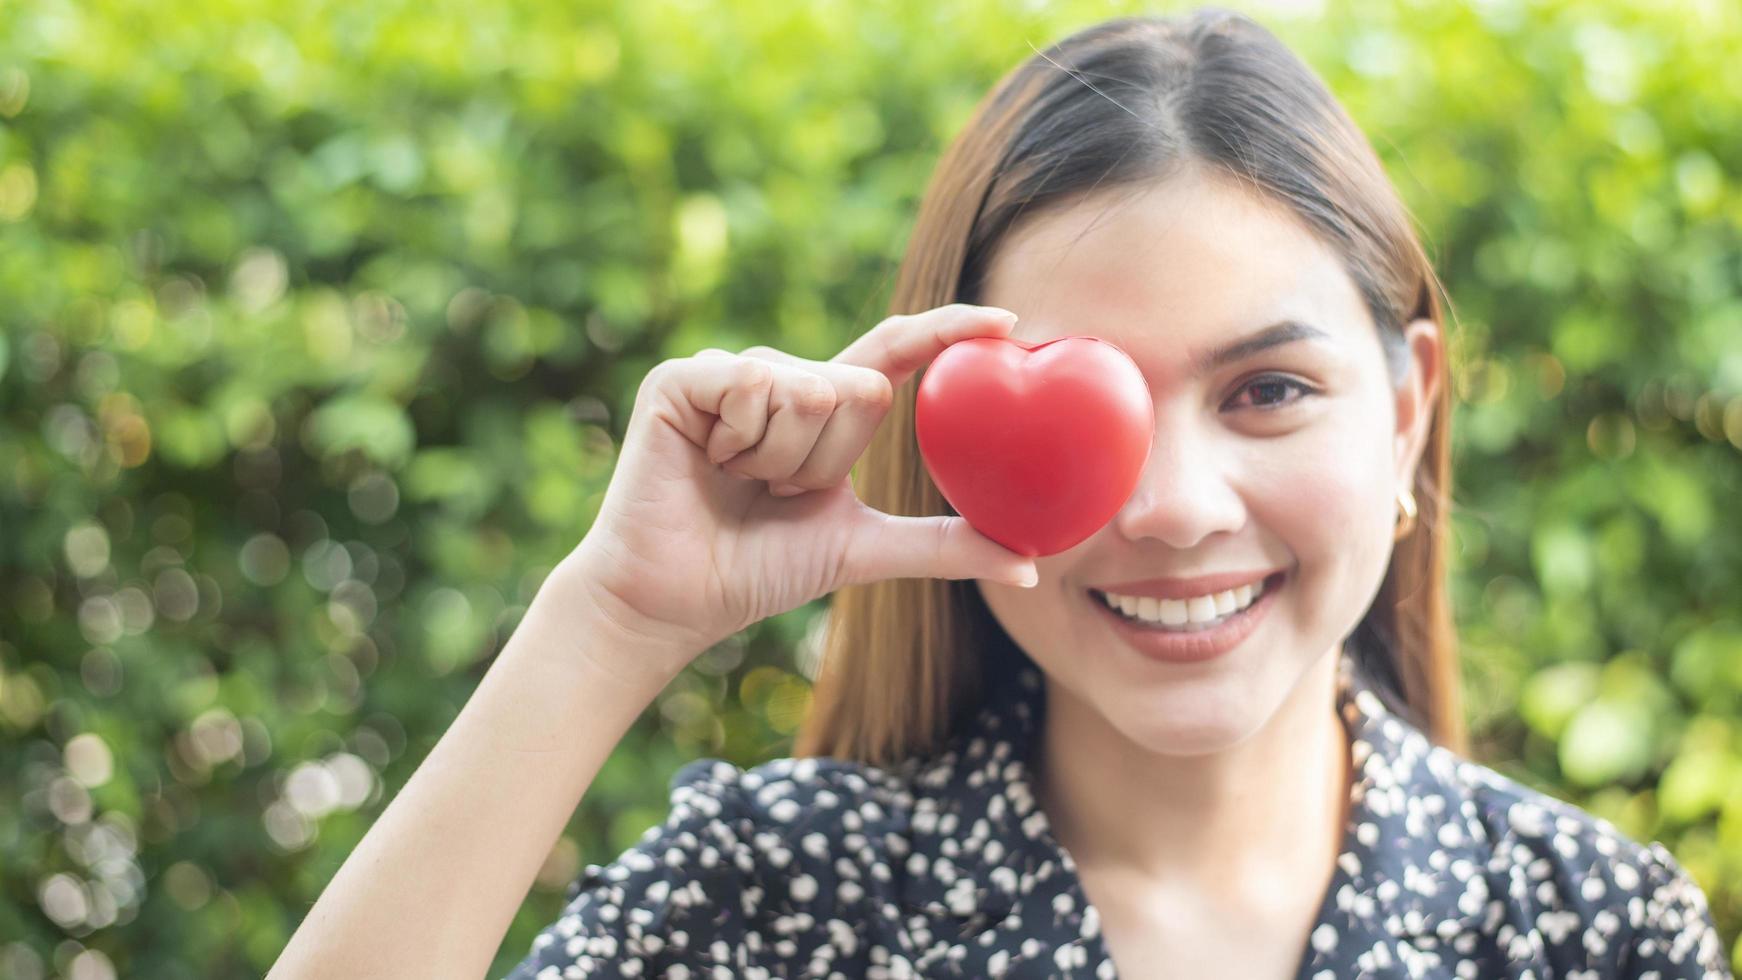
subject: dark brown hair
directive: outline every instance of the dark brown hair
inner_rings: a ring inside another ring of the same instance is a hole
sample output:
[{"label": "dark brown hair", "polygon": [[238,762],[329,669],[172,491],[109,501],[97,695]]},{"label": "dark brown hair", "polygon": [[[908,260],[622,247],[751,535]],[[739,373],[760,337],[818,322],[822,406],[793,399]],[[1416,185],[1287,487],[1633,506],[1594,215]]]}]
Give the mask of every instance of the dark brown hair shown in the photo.
[{"label": "dark brown hair", "polygon": [[[1394,379],[1400,381],[1410,358],[1402,329],[1415,318],[1432,319],[1445,335],[1437,278],[1402,204],[1367,139],[1314,72],[1269,31],[1238,12],[1209,6],[1176,16],[1120,18],[1079,31],[1019,64],[993,88],[943,156],[925,194],[892,297],[890,313],[913,313],[959,301],[973,303],[997,246],[1017,224],[1102,191],[1152,184],[1191,166],[1286,207],[1341,256],[1371,315]],[[795,745],[795,755],[828,755],[881,765],[937,750],[979,704],[986,678],[1008,670],[1023,657],[987,609],[972,580],[908,578],[845,588],[832,597],[813,705]],[[1449,528],[1451,386],[1442,356],[1437,401],[1413,489],[1419,510],[1416,527],[1396,545],[1378,595],[1350,638],[1351,651],[1390,706],[1448,748],[1465,751],[1456,642],[1445,581]],[[912,425],[917,376],[904,386],[855,471],[855,488],[867,504],[893,514],[923,516],[954,513],[925,472]]]}]

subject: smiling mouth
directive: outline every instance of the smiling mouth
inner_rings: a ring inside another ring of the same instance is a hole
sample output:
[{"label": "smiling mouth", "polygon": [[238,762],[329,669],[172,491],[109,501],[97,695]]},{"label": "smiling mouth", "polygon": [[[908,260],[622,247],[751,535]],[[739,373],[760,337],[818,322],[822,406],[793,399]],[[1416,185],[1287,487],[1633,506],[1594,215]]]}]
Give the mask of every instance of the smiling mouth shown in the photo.
[{"label": "smiling mouth", "polygon": [[1115,598],[1097,589],[1087,589],[1093,601],[1131,625],[1148,630],[1182,634],[1212,630],[1240,617],[1264,596],[1282,585],[1288,573],[1284,571],[1275,573],[1251,585],[1185,600],[1121,597]]}]

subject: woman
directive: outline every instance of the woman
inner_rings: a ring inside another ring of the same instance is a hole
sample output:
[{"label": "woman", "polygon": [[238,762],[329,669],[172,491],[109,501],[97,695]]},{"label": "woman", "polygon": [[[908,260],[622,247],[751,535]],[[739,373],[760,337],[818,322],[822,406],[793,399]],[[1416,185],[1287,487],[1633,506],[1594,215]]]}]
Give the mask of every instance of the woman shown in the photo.
[{"label": "woman", "polygon": [[[1665,849],[1464,759],[1445,572],[1450,399],[1436,279],[1371,148],[1316,76],[1271,35],[1238,14],[1208,8],[1180,18],[1114,20],[1069,37],[1003,79],[946,155],[926,195],[892,305],[898,312],[826,364],[759,347],[661,363],[644,381],[598,522],[553,576],[457,721],[322,896],[274,972],[475,976],[485,969],[544,856],[618,738],[688,660],[739,629],[838,589],[815,706],[794,757],[750,769],[700,759],[673,778],[670,818],[607,866],[589,865],[514,977],[1728,976],[1704,895]],[[914,376],[948,344],[971,336],[1064,337],[1101,336],[1130,352],[1152,387],[1157,433],[1139,485],[1111,522],[1067,552],[1029,559],[978,535],[942,500],[915,454]],[[847,475],[863,454],[863,504]]]}]

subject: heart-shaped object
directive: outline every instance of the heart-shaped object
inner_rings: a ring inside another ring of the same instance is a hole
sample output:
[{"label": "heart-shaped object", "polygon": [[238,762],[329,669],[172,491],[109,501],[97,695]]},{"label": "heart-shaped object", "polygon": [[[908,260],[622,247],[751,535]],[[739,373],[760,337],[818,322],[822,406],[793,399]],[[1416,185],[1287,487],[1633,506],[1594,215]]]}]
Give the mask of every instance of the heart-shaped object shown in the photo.
[{"label": "heart-shaped object", "polygon": [[1064,552],[1092,535],[1119,511],[1137,484],[1153,443],[1154,407],[1145,378],[1133,360],[1118,346],[1095,337],[1073,336],[1032,344],[1007,338],[977,337],[959,341],[944,349],[925,369],[916,394],[915,427],[921,454],[932,479],[951,506],[978,531],[1015,552],[1031,557]]}]

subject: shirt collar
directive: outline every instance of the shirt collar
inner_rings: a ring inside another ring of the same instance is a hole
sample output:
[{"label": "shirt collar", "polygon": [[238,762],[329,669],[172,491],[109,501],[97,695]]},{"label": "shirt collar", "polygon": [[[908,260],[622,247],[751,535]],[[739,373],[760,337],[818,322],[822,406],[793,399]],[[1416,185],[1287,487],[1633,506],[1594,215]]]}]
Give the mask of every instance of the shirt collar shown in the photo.
[{"label": "shirt collar", "polygon": [[[1077,959],[1091,976],[1107,957],[1070,856],[1057,842],[1033,792],[1030,758],[1044,716],[1045,690],[1039,669],[1025,656],[1014,672],[993,685],[972,726],[933,758],[914,763],[912,819],[902,898],[910,911],[925,911],[960,938],[994,928],[1010,914],[1032,934],[1040,922],[1084,948]],[[1444,938],[1477,929],[1488,898],[1482,873],[1489,842],[1475,805],[1457,771],[1459,759],[1385,706],[1370,679],[1346,650],[1338,654],[1337,707],[1350,741],[1354,772],[1343,843],[1329,887],[1323,895],[1317,929],[1330,924],[1344,949],[1364,939],[1368,946],[1437,933]],[[1309,942],[1301,967],[1307,970],[1318,956]]]}]

